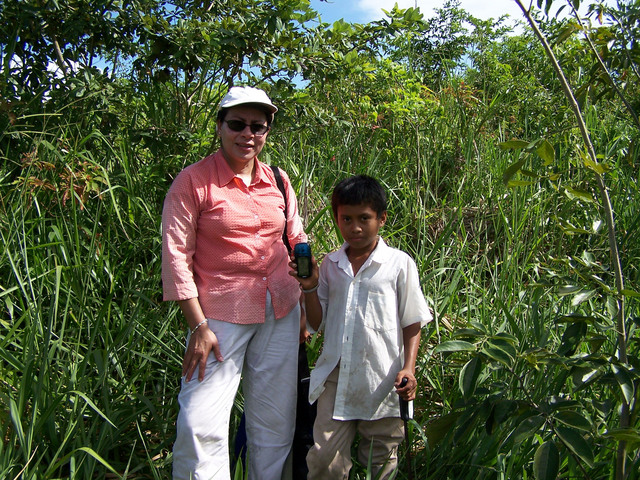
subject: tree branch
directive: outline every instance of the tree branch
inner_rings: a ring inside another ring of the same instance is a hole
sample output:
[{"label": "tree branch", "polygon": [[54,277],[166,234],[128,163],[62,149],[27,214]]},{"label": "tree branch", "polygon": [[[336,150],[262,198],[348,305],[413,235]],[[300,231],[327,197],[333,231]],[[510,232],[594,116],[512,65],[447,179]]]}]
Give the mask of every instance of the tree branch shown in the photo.
[{"label": "tree branch", "polygon": [[[623,364],[627,364],[627,342],[624,319],[624,297],[622,293],[624,286],[621,263],[617,243],[613,210],[606,186],[602,174],[594,171],[596,177],[608,230],[608,237],[611,261],[614,267],[615,280],[617,291],[617,296],[616,300],[618,309],[616,318],[618,341],[618,358]],[[596,153],[578,103],[558,61],[555,56],[546,38],[539,29],[532,16],[530,9],[526,9],[521,0],[515,0],[525,16],[534,33],[542,45],[557,75],[566,98],[575,117],[590,159],[594,165],[598,165]],[[626,441],[620,441],[618,445],[616,480],[623,480],[626,476],[625,472],[626,454]],[[625,429],[630,424],[629,405],[623,396],[620,418],[620,426]]]}]

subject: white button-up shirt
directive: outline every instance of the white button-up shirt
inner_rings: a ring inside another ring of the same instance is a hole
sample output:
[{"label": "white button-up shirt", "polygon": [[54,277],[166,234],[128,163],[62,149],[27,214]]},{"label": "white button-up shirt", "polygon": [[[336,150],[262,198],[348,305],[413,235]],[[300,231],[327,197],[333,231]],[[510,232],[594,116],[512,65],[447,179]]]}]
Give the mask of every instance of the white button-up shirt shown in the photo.
[{"label": "white button-up shirt", "polygon": [[355,276],[346,253],[346,242],[340,249],[326,256],[320,267],[318,295],[323,309],[323,319],[320,328],[324,333],[323,350],[311,374],[309,401],[314,402],[324,390],[324,381],[339,363],[340,369],[333,418],[337,420],[369,420],[399,416],[399,399],[394,388],[395,377],[404,365],[403,328],[415,323],[423,325],[433,319],[420,287],[417,268],[412,258],[404,252],[390,247],[380,238],[377,246]]}]

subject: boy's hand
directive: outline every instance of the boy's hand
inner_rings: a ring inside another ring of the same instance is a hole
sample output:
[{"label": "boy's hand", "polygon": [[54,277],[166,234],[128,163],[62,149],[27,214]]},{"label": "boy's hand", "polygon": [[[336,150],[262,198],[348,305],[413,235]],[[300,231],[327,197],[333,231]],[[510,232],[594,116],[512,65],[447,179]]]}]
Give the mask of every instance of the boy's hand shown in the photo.
[{"label": "boy's hand", "polygon": [[[397,374],[395,383],[396,391],[401,398],[406,401],[411,401],[415,399],[417,386],[417,381],[413,373],[407,370],[402,370]],[[409,379],[405,387],[399,388],[403,378]]]},{"label": "boy's hand", "polygon": [[314,288],[318,285],[319,278],[319,274],[317,262],[314,256],[311,257],[311,275],[307,278],[302,278],[298,277],[297,272],[297,265],[293,256],[293,254],[290,258],[291,260],[289,264],[290,268],[289,275],[295,278],[301,285],[302,289],[307,290]]}]

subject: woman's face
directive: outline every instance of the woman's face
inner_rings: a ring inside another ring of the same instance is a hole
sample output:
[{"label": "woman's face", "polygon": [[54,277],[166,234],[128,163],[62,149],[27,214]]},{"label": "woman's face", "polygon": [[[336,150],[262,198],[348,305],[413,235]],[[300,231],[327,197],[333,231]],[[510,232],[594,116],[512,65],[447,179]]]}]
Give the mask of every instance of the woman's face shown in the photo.
[{"label": "woman's face", "polygon": [[[232,169],[241,169],[251,163],[254,159],[261,151],[265,143],[269,129],[264,130],[264,134],[257,134],[252,132],[252,126],[254,131],[261,130],[259,126],[267,127],[267,115],[262,111],[252,107],[246,106],[237,106],[229,109],[223,121],[218,123],[218,128],[223,152]],[[235,131],[239,128],[243,129],[240,131]]]}]

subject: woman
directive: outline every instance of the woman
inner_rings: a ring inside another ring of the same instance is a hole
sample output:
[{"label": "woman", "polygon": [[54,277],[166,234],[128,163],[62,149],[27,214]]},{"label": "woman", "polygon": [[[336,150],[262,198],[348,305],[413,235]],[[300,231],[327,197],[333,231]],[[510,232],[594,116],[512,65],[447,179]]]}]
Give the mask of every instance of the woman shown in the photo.
[{"label": "woman", "polygon": [[307,240],[298,213],[296,197],[286,174],[281,174],[287,191],[286,201],[278,188],[272,170],[257,159],[265,143],[276,108],[264,91],[250,87],[233,87],[221,101],[216,128],[222,145],[216,153],[184,169],[175,179],[166,197],[163,212],[163,281],[164,299],[177,301],[189,328],[183,365],[176,438],[173,457],[174,479],[229,479],[228,432],[232,406],[242,375],[248,443],[249,479],[279,480],[290,449],[295,426],[297,361],[300,315],[298,282],[289,275],[289,257],[281,237],[285,226],[284,207],[287,200],[287,231],[290,245]]}]

